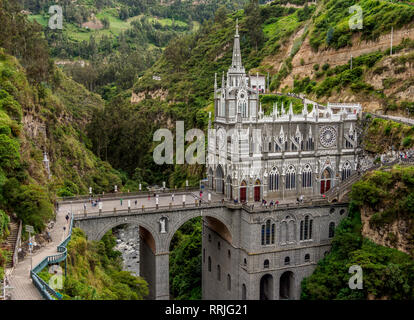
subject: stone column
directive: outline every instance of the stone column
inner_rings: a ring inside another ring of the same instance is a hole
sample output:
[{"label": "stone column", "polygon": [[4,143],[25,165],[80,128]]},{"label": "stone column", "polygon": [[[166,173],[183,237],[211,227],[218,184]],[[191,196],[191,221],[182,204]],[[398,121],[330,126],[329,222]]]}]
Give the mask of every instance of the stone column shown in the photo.
[{"label": "stone column", "polygon": [[155,257],[155,264],[156,270],[155,279],[156,283],[155,294],[155,300],[170,300],[169,289],[169,252],[164,252],[162,253],[157,253]]}]

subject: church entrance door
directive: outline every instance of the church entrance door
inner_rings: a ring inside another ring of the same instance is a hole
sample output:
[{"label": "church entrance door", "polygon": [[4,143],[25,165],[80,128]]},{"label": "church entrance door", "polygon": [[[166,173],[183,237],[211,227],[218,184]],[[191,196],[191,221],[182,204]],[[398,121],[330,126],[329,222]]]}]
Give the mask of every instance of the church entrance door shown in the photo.
[{"label": "church entrance door", "polygon": [[258,179],[255,184],[256,184],[254,188],[254,200],[255,202],[259,202],[261,197],[260,198],[261,194],[261,191],[260,182]]},{"label": "church entrance door", "polygon": [[322,172],[321,185],[321,194],[323,194],[327,192],[331,187],[331,183],[332,177],[331,173],[329,169],[325,169],[323,173]]},{"label": "church entrance door", "polygon": [[245,181],[243,181],[240,188],[240,202],[246,202],[247,198],[246,196],[247,194],[247,185]]}]

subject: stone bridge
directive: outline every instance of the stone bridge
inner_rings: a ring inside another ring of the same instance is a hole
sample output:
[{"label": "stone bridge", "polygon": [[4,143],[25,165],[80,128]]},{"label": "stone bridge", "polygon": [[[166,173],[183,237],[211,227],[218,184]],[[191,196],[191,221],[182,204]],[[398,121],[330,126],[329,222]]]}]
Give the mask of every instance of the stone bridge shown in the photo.
[{"label": "stone bridge", "polygon": [[118,226],[127,224],[139,226],[140,234],[140,273],[149,283],[150,299],[169,299],[169,250],[171,241],[176,231],[186,222],[196,217],[204,217],[203,222],[208,224],[209,228],[214,230],[230,243],[240,235],[235,232],[234,227],[240,218],[237,208],[241,209],[241,205],[233,207],[237,210],[229,210],[221,201],[206,203],[163,207],[142,209],[133,209],[98,212],[83,214],[74,214],[74,226],[82,229],[89,240],[99,240],[110,230]]}]

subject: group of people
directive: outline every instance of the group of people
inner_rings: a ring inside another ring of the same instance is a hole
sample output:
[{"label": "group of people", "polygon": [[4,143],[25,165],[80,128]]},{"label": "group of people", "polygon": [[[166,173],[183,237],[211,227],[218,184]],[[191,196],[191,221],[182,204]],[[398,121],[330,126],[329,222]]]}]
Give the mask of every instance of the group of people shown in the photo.
[{"label": "group of people", "polygon": [[273,201],[275,200],[270,200],[269,204],[268,204],[267,200],[263,199],[262,202],[262,206],[266,207],[267,209],[268,205],[269,205],[269,207],[277,206],[279,203],[279,201],[277,200]]},{"label": "group of people", "polygon": [[401,161],[406,161],[412,158],[414,154],[414,150],[412,149],[410,149],[406,151],[399,152],[399,157]]}]

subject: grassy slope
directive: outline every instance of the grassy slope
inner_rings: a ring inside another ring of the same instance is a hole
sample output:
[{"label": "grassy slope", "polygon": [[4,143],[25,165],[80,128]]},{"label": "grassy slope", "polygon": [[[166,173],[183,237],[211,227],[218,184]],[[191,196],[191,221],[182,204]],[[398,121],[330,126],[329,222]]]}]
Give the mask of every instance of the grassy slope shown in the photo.
[{"label": "grassy slope", "polygon": [[[148,293],[148,285],[144,279],[140,277],[135,277],[126,271],[122,271],[122,261],[120,257],[120,252],[114,250],[115,242],[115,237],[110,233],[106,234],[101,241],[95,242],[87,241],[85,235],[81,229],[74,228],[72,238],[68,245],[68,252],[67,269],[68,275],[64,278],[63,287],[60,291],[66,300],[143,300]],[[51,274],[45,269],[39,274],[47,283],[52,275]]]}]

